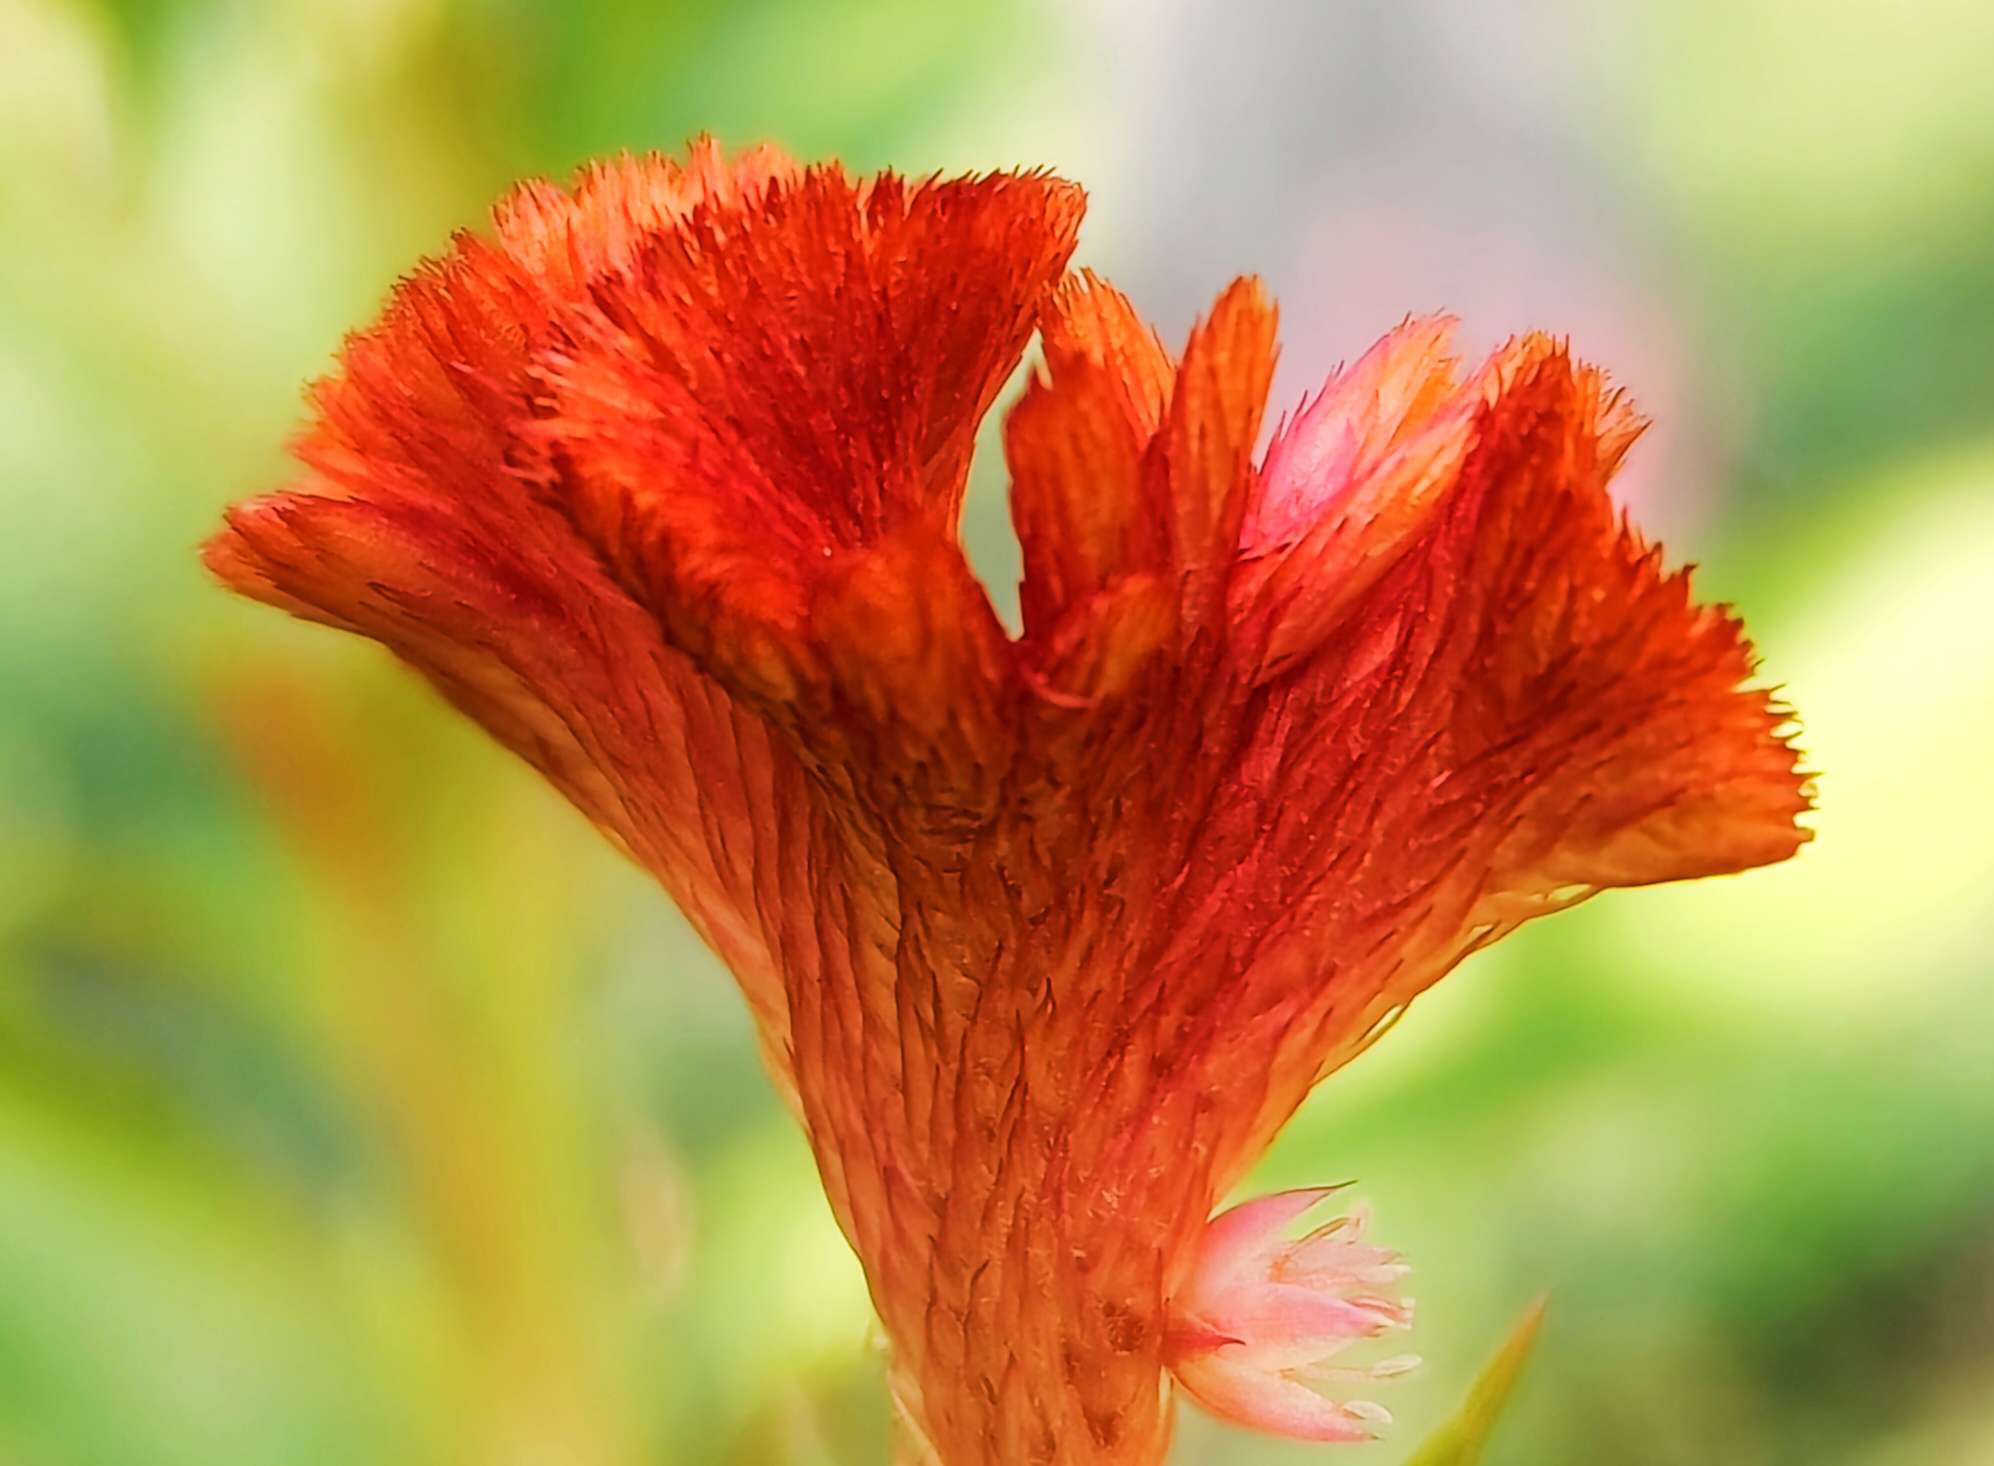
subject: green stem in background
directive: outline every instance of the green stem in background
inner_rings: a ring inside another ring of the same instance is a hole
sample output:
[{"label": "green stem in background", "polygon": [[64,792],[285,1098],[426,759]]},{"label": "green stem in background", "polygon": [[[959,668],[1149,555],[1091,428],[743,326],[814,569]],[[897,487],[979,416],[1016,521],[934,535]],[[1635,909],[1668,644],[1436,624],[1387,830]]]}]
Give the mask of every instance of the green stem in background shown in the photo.
[{"label": "green stem in background", "polygon": [[1479,1376],[1460,1410],[1424,1444],[1405,1466],[1473,1466],[1480,1461],[1495,1426],[1520,1379],[1542,1326],[1549,1296],[1539,1297],[1524,1313],[1497,1354]]}]

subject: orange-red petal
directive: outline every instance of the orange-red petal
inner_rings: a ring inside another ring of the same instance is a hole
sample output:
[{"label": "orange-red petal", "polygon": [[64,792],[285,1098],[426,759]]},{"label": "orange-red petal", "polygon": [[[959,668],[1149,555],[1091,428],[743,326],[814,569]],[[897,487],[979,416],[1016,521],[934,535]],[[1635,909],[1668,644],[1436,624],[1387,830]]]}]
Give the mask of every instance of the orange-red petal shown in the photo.
[{"label": "orange-red petal", "polygon": [[1153,502],[1144,484],[1143,461],[1171,400],[1176,370],[1155,335],[1120,292],[1087,271],[1064,280],[1046,302],[1041,321],[1045,362],[1005,421],[1005,448],[1012,475],[1011,510],[1023,557],[1021,608],[1027,636],[1035,641],[1051,637],[1063,614],[1106,591],[1122,577],[1164,570],[1168,562],[1168,524],[1164,505]]},{"label": "orange-red petal", "polygon": [[[819,586],[895,534],[915,533],[942,559],[960,561],[955,531],[976,425],[1023,352],[1042,296],[1058,277],[1073,246],[1082,200],[1074,187],[1037,174],[909,184],[890,175],[856,182],[832,165],[773,183],[742,215],[707,209],[637,253],[630,269],[594,290],[598,310],[548,362],[547,473],[583,531],[624,583],[729,685],[779,699],[820,668],[819,650],[804,633]],[[759,649],[787,646],[789,664],[772,677]],[[940,573],[937,594],[950,594],[955,575]]]},{"label": "orange-red petal", "polygon": [[[785,978],[807,982],[836,944],[806,891],[811,882],[840,883],[842,862],[784,738],[691,660],[658,606],[686,615],[702,595],[746,599],[757,616],[723,658],[756,691],[798,674],[794,630],[818,581],[834,587],[823,613],[834,629],[920,578],[919,556],[883,577],[851,559],[902,522],[934,527],[925,553],[959,565],[952,521],[975,422],[1022,349],[1040,293],[1061,268],[1080,209],[1078,191],[1037,175],[910,185],[888,176],[854,185],[833,167],[805,172],[769,148],[729,161],[703,140],[683,164],[655,156],[591,166],[570,192],[530,182],[498,206],[492,238],[467,234],[399,287],[378,325],[349,339],[337,373],[314,387],[315,420],[297,446],[310,471],[293,490],[237,507],[205,553],[214,572],[243,593],[384,642],[565,792],[620,845],[656,872],[742,980],[784,1084],[791,1063]],[[995,624],[963,569],[935,624],[956,638],[909,655],[905,638],[860,672],[880,697],[990,640]],[[551,468],[549,406],[572,408],[598,379],[624,392],[597,439]],[[681,509],[687,576],[652,575],[659,500]],[[635,383],[600,353],[636,338],[647,345]]]},{"label": "orange-red petal", "polygon": [[[1276,1079],[1241,1151],[1247,1157],[1312,1081],[1354,1052],[1389,1015],[1469,952],[1525,919],[1602,889],[1744,869],[1788,857],[1808,836],[1794,821],[1809,803],[1782,708],[1750,685],[1754,659],[1734,617],[1691,600],[1686,574],[1671,574],[1611,504],[1606,483],[1637,428],[1603,378],[1542,337],[1509,346],[1476,378],[1429,404],[1425,422],[1402,440],[1421,456],[1402,470],[1399,448],[1338,457],[1339,483],[1309,486],[1320,516],[1270,556],[1297,590],[1282,602],[1250,574],[1234,590],[1242,676],[1258,690],[1242,711],[1240,772],[1219,786],[1214,836],[1238,842],[1240,863],[1201,897],[1201,920],[1235,902],[1266,912],[1261,933],[1238,958],[1241,1006],[1282,1014]],[[1214,1073],[1246,1059],[1229,1041],[1215,1046]]]},{"label": "orange-red petal", "polygon": [[1257,280],[1243,277],[1221,294],[1208,317],[1193,330],[1180,365],[1168,417],[1151,462],[1153,479],[1164,485],[1173,564],[1182,581],[1187,630],[1201,628],[1219,613],[1236,554],[1255,476],[1253,455],[1275,363],[1276,311]]}]

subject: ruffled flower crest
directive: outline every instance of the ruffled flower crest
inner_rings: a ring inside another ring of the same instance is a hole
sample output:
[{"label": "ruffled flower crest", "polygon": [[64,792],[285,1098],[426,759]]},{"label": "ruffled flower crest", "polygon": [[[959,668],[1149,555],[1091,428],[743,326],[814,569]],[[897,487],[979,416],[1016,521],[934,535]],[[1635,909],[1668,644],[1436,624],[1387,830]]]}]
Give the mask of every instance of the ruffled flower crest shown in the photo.
[{"label": "ruffled flower crest", "polygon": [[[586,171],[570,191],[530,183],[409,281],[318,389],[294,487],[233,509],[207,560],[229,585],[293,612],[381,640],[540,772],[664,884],[738,978],[887,1328],[907,1434],[947,1466],[1158,1462],[1170,1437],[1166,1366],[1214,1410],[1280,1425],[1234,1365],[1290,1385],[1280,1339],[1236,1315],[1278,1271],[1355,1318],[1394,1318],[1358,1275],[1393,1266],[1333,1237],[1215,1273],[1207,1218],[1310,1088],[1470,950],[1598,889],[1746,868],[1791,855],[1805,798],[1778,707],[1751,690],[1748,644],[1615,515],[1604,489],[1637,424],[1601,378],[1543,337],[1518,341],[1463,376],[1439,320],[1410,322],[1341,374],[1255,457],[1274,354],[1274,309],[1251,281],[1229,287],[1175,358],[1107,283],[1065,273],[1082,207],[1077,189],[1042,175],[859,181],[762,150],[729,162],[704,142],[685,161],[623,160]],[[1007,637],[960,550],[957,521],[974,430],[1037,329],[1045,358],[1004,427],[1024,573],[1022,638]],[[1184,1317],[1239,1343],[1188,1347]]]}]

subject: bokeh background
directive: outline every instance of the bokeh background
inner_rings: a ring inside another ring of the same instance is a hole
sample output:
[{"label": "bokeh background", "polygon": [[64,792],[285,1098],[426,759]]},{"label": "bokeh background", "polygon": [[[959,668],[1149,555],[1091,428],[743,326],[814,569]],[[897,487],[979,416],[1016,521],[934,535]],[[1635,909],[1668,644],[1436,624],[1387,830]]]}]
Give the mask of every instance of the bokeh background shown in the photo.
[{"label": "bokeh background", "polygon": [[[663,899],[559,802],[376,652],[221,596],[192,553],[224,501],[278,482],[299,389],[406,268],[518,176],[711,131],[918,171],[1050,163],[1095,191],[1083,251],[1176,337],[1231,274],[1261,271],[1284,303],[1287,400],[1408,311],[1453,306],[1477,344],[1540,325],[1608,364],[1659,419],[1624,486],[1636,513],[1746,614],[1820,771],[1819,840],[1789,867],[1687,887],[1611,896],[1525,932],[1447,981],[1379,1048],[1319,1092],[1263,1165],[1262,1186],[1361,1177],[1384,1235],[1415,1255],[1426,1370],[1388,1395],[1401,1427],[1351,1460],[1397,1461],[1451,1406],[1516,1311],[1548,1288],[1554,1315],[1494,1466],[1963,1466],[1994,1461],[1994,309],[1994,9],[1981,0],[1395,0],[1391,3],[911,0],[0,0],[0,1460],[15,1466],[311,1466],[315,1463],[853,1463],[883,1460],[886,1417],[864,1289],[822,1205],[807,1153],[759,1074],[742,1005]],[[1017,574],[996,461],[985,455],[969,513],[974,552],[1003,602]],[[1319,1456],[1186,1417],[1180,1461],[1271,1465]]]}]

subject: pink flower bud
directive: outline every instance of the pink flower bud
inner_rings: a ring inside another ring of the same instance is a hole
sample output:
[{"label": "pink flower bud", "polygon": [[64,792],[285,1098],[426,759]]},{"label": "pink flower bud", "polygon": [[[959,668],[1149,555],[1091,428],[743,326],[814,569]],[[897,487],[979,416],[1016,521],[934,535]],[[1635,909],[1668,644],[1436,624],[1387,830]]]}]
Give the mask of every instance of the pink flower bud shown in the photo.
[{"label": "pink flower bud", "polygon": [[1281,1192],[1239,1205],[1212,1219],[1201,1239],[1190,1274],[1171,1301],[1166,1348],[1170,1367],[1181,1386],[1204,1407],[1222,1418],[1278,1434],[1316,1441],[1360,1441],[1374,1438],[1373,1426],[1391,1422],[1390,1412],[1369,1400],[1336,1401],[1310,1387],[1312,1383],[1378,1383],[1403,1374],[1419,1362],[1407,1354],[1364,1366],[1330,1364],[1349,1344],[1410,1326],[1413,1302],[1398,1297],[1393,1287],[1409,1270],[1398,1254],[1363,1242],[1369,1215],[1359,1207],[1294,1241],[1284,1236],[1287,1227],[1342,1187],[1318,1187]]}]

